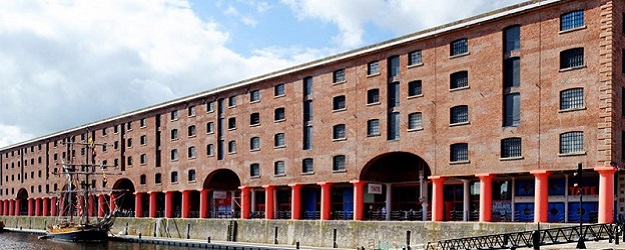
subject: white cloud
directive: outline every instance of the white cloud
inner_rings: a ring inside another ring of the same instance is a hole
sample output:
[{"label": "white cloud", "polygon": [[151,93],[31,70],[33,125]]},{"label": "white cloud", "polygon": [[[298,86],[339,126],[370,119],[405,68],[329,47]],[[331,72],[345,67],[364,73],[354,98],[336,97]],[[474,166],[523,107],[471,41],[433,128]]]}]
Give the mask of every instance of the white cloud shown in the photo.
[{"label": "white cloud", "polygon": [[30,139],[34,136],[33,135],[26,133],[22,132],[19,126],[13,126],[0,124],[0,148],[13,144],[18,143],[25,140]]}]

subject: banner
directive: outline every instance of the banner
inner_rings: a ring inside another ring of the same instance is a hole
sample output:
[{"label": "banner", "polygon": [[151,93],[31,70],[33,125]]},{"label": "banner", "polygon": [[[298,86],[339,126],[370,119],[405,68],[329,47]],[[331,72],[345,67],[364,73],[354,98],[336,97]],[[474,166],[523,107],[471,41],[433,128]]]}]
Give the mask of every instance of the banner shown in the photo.
[{"label": "banner", "polygon": [[380,184],[370,184],[372,183],[368,184],[368,193],[373,194],[382,194],[382,185]]}]

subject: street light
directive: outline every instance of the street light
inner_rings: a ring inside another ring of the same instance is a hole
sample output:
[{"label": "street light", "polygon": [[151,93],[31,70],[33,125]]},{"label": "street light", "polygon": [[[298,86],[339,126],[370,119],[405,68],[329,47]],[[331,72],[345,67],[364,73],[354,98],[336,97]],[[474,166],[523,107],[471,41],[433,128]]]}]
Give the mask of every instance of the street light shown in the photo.
[{"label": "street light", "polygon": [[583,214],[582,199],[583,201],[582,176],[582,163],[578,163],[577,171],[574,173],[575,179],[574,187],[575,186],[576,186],[579,193],[579,220],[580,226],[579,233],[579,237],[576,249],[586,249],[586,246],[584,241],[583,224],[582,216]]}]

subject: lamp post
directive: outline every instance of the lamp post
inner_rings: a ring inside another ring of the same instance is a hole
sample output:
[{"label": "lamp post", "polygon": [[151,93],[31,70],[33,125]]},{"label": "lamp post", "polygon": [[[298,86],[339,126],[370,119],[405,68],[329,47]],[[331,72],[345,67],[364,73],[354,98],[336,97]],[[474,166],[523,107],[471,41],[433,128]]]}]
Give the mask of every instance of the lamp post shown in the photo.
[{"label": "lamp post", "polygon": [[583,210],[582,203],[583,199],[582,178],[582,163],[578,163],[577,170],[574,174],[576,183],[575,184],[579,193],[579,221],[580,225],[579,234],[579,238],[577,244],[576,249],[586,249],[586,246],[584,241],[583,224],[582,215],[583,217]]}]

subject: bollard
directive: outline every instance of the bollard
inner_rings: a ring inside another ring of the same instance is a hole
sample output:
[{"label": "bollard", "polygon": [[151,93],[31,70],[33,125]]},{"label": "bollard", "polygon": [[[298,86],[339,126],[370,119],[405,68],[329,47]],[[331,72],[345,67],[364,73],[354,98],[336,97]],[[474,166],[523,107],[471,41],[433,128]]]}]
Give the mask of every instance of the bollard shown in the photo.
[{"label": "bollard", "polygon": [[210,243],[211,242],[211,238],[209,235],[207,238],[207,243]]},{"label": "bollard", "polygon": [[337,229],[333,229],[333,248],[338,248],[337,239]]},{"label": "bollard", "polygon": [[274,244],[278,244],[278,227],[275,227],[274,230]]},{"label": "bollard", "polygon": [[538,250],[540,249],[540,232],[541,231],[536,230],[532,231],[532,237],[533,249]]},{"label": "bollard", "polygon": [[296,241],[296,249],[300,249],[300,242],[298,241]]},{"label": "bollard", "polygon": [[186,238],[189,239],[190,239],[190,224],[187,224],[187,231]]},{"label": "bollard", "polygon": [[411,231],[407,230],[409,231],[406,231],[406,249],[409,250],[411,249],[410,246]]},{"label": "bollard", "polygon": [[138,233],[140,234],[138,236],[140,240],[142,237],[142,233]]}]

